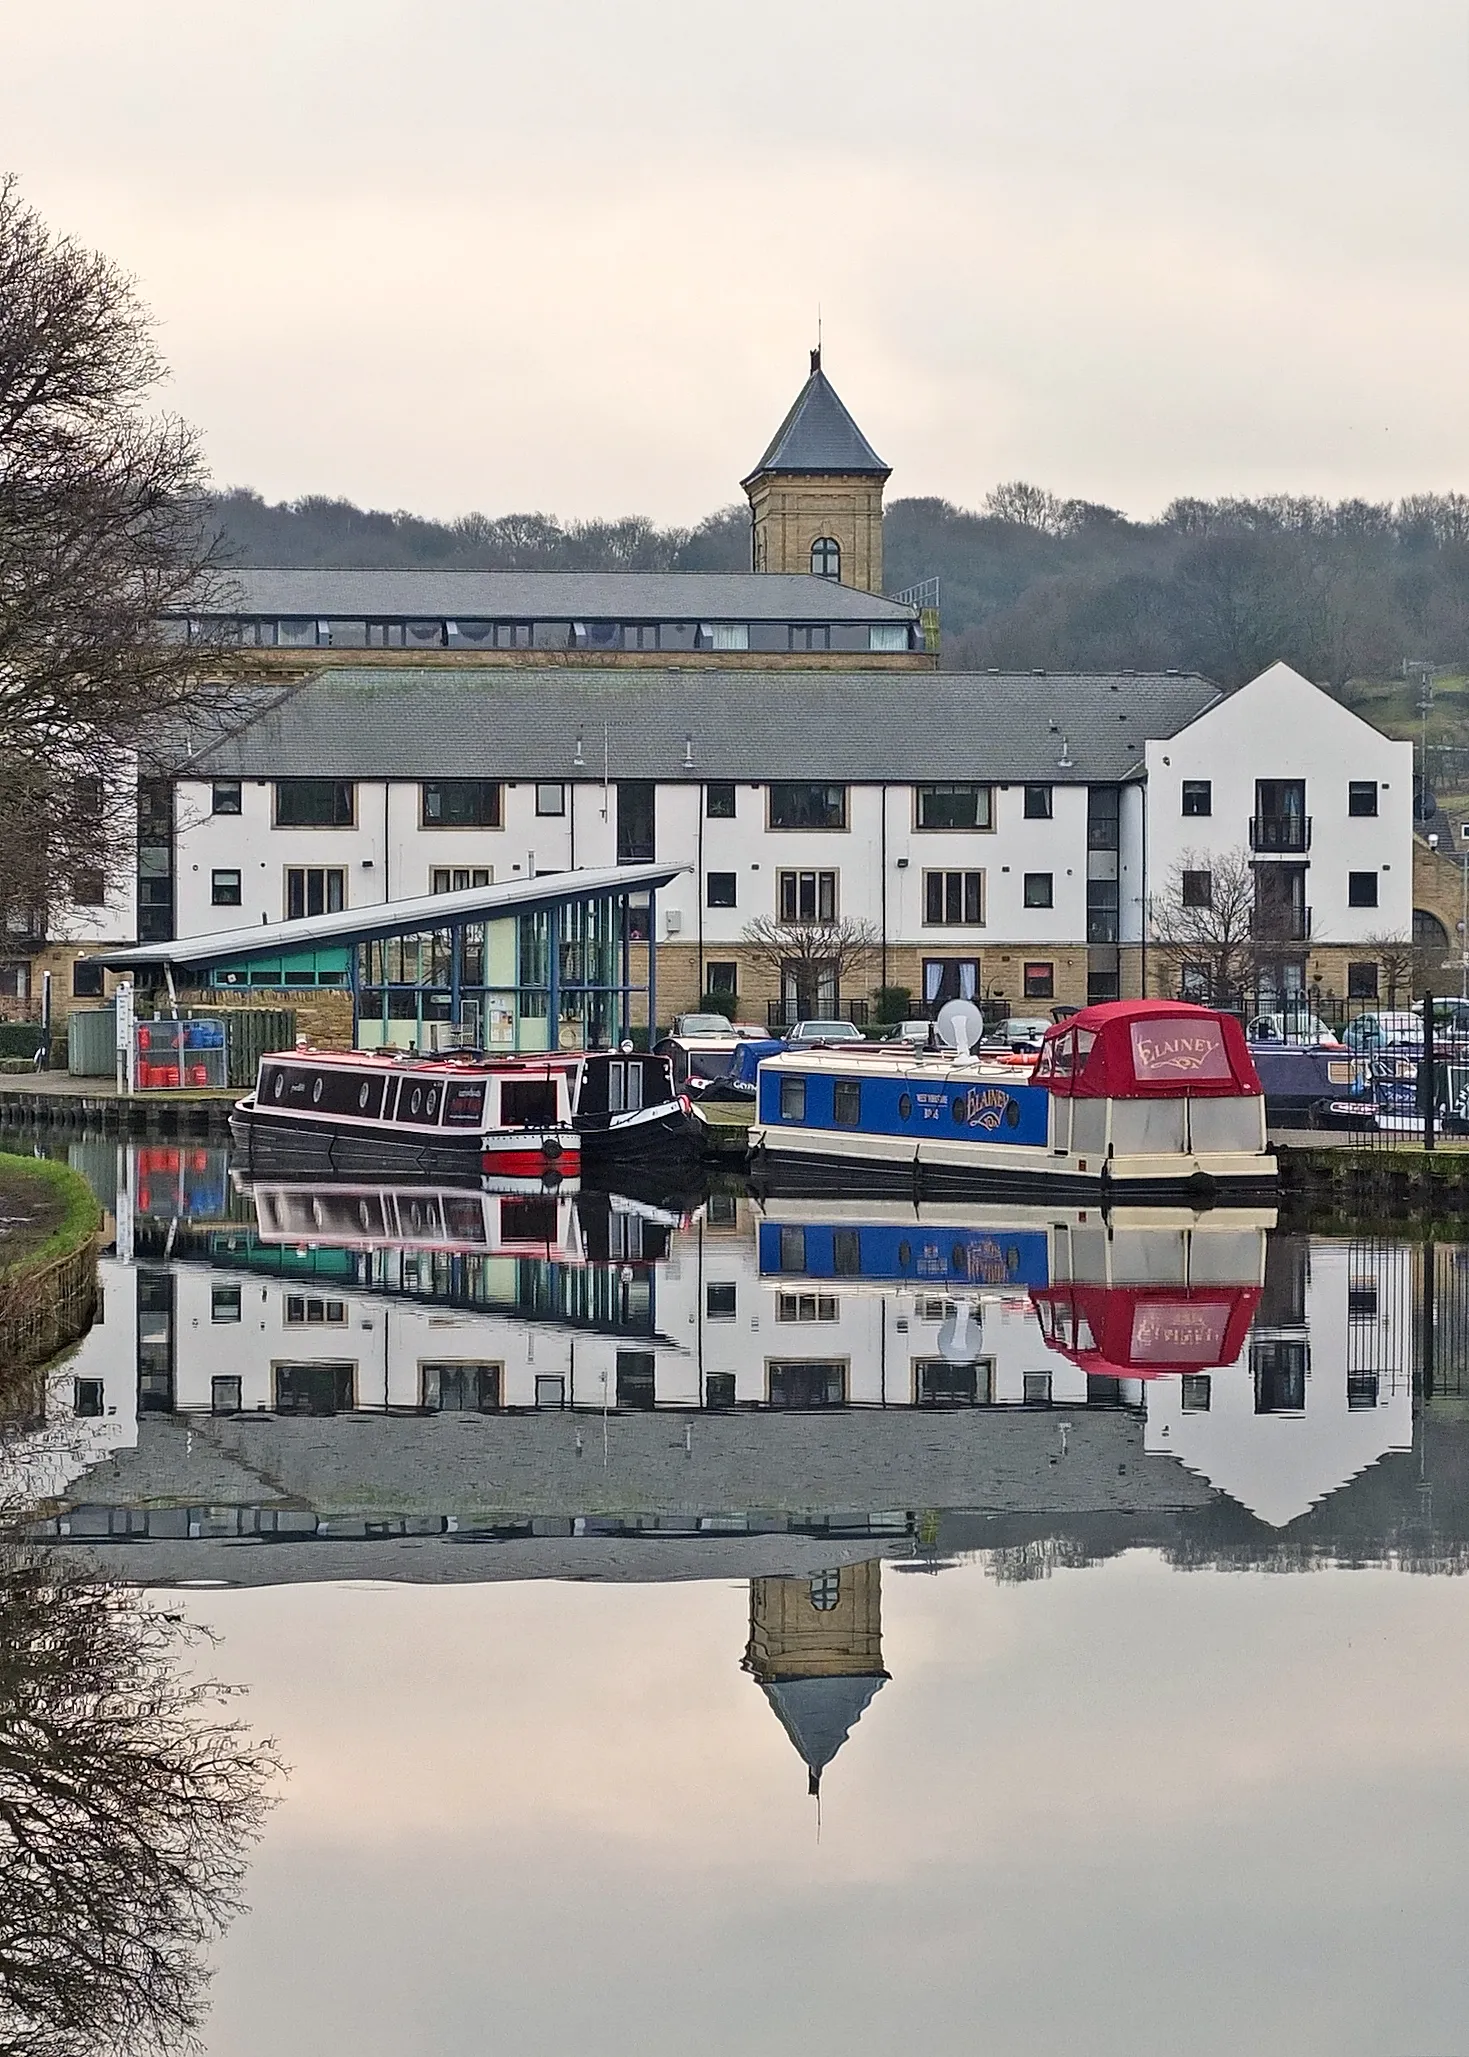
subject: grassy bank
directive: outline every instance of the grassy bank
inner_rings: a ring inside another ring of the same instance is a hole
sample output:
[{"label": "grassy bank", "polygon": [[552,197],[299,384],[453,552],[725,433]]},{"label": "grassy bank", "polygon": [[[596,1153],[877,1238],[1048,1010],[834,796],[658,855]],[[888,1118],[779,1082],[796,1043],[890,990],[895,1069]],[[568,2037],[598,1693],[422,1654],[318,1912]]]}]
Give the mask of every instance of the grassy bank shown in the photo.
[{"label": "grassy bank", "polygon": [[83,1179],[66,1165],[43,1159],[0,1153],[0,1280],[13,1282],[19,1273],[41,1269],[76,1250],[95,1235],[101,1219],[97,1201]]}]

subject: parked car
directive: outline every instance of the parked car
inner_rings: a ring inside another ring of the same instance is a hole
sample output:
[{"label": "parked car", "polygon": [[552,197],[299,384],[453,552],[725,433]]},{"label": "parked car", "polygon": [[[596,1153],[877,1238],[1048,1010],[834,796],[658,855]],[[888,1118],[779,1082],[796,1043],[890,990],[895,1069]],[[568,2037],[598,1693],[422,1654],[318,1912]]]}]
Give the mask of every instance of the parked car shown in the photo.
[{"label": "parked car", "polygon": [[672,1036],[681,1038],[714,1036],[727,1037],[735,1033],[734,1024],[723,1014],[708,1012],[691,1012],[675,1017],[671,1031]]},{"label": "parked car", "polygon": [[1366,1054],[1393,1047],[1421,1050],[1423,1038],[1422,1012],[1394,1011],[1358,1015],[1345,1029],[1343,1039],[1349,1049]]},{"label": "parked car", "polygon": [[792,1046],[807,1046],[818,1043],[860,1042],[866,1040],[863,1031],[849,1020],[811,1019],[796,1022],[786,1040]]},{"label": "parked car", "polygon": [[983,1046],[994,1049],[1005,1048],[1017,1052],[1030,1051],[1038,1048],[1043,1037],[1054,1024],[1048,1018],[1011,1016],[986,1035]]},{"label": "parked car", "polygon": [[903,1021],[890,1030],[887,1040],[911,1045],[916,1048],[927,1048],[933,1024],[928,1018]]},{"label": "parked car", "polygon": [[1246,1035],[1249,1042],[1329,1047],[1341,1047],[1341,1037],[1316,1015],[1302,1011],[1292,1011],[1257,1015],[1247,1024]]}]

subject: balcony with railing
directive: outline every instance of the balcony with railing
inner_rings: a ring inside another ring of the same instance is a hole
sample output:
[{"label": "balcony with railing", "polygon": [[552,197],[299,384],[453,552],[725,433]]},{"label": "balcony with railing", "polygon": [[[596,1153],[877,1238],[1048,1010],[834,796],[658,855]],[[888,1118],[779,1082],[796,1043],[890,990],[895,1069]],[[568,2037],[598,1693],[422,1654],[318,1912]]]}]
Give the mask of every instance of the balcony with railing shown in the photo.
[{"label": "balcony with railing", "polygon": [[795,998],[772,999],[766,1002],[767,1026],[774,1032],[790,1029],[801,1019],[848,1020],[861,1029],[869,1026],[870,1004],[867,999],[844,999],[837,997],[830,1003],[803,1009]]},{"label": "balcony with railing", "polygon": [[1309,851],[1311,843],[1311,818],[1303,815],[1253,816],[1250,825],[1250,847],[1257,855],[1299,855]]},{"label": "balcony with railing", "polygon": [[1306,943],[1311,938],[1311,909],[1306,906],[1268,903],[1256,906],[1251,918],[1250,930],[1253,941],[1269,943]]}]

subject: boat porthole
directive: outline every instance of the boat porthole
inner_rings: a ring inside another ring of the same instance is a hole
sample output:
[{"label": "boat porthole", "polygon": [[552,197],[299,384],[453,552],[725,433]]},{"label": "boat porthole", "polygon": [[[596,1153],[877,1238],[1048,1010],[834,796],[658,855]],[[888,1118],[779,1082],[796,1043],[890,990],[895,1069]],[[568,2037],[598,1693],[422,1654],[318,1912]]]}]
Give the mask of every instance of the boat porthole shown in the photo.
[{"label": "boat porthole", "polygon": [[427,1095],[425,1109],[426,1114],[431,1117],[435,1114],[437,1102],[437,1094],[436,1089],[430,1089]]},{"label": "boat porthole", "polygon": [[967,1112],[965,1100],[959,1097],[952,1104],[952,1111],[954,1120],[961,1124],[967,1124]]},{"label": "boat porthole", "polygon": [[324,1082],[322,1076],[317,1076],[314,1083],[312,1097],[313,1104],[318,1104],[322,1096]]},{"label": "boat porthole", "polygon": [[1020,1109],[1018,1103],[1010,1099],[1007,1103],[1004,1117],[1006,1125],[1011,1128],[1019,1127],[1020,1119]]},{"label": "boat porthole", "polygon": [[283,1097],[285,1081],[285,1076],[283,1072],[278,1070],[275,1076],[274,1085],[274,1099],[279,1100]]},{"label": "boat porthole", "polygon": [[410,1102],[410,1113],[416,1116],[420,1110],[422,1098],[421,1089],[415,1088],[412,1094]]},{"label": "boat porthole", "polygon": [[360,1087],[359,1098],[359,1110],[366,1110],[370,1093],[370,1082],[364,1081]]},{"label": "boat porthole", "polygon": [[901,1121],[907,1122],[911,1118],[912,1110],[912,1103],[911,1096],[905,1092],[900,1095],[898,1103],[898,1110]]},{"label": "boat porthole", "polygon": [[902,1241],[898,1246],[897,1254],[900,1267],[906,1270],[911,1261],[911,1245],[906,1241]]}]

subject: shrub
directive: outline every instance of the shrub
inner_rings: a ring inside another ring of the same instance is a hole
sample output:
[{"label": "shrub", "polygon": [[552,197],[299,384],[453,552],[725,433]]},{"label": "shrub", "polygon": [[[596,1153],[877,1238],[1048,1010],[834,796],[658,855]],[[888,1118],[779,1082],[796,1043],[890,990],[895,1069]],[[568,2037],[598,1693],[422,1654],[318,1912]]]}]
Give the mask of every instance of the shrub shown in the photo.
[{"label": "shrub", "polygon": [[885,986],[878,988],[873,998],[873,1017],[877,1024],[887,1026],[895,1025],[905,1020],[914,1018],[911,989],[899,986]]}]

